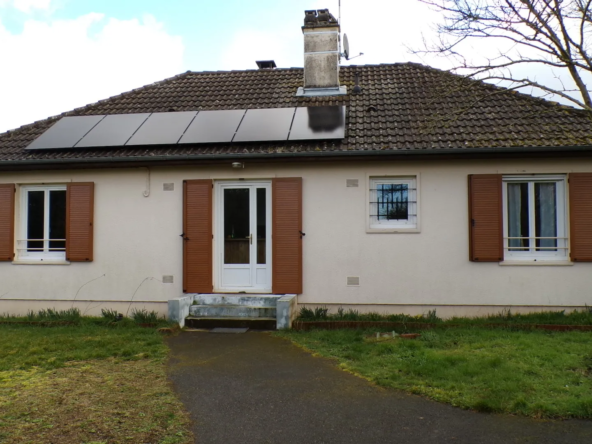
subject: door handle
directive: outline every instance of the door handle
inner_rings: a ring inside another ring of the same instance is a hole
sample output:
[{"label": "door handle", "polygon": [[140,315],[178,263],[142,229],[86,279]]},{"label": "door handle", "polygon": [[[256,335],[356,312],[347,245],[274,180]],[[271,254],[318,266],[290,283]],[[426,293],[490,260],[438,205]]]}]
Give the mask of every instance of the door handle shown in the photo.
[{"label": "door handle", "polygon": [[250,244],[252,245],[252,239],[253,237],[251,233],[248,237],[245,238],[250,240]]}]

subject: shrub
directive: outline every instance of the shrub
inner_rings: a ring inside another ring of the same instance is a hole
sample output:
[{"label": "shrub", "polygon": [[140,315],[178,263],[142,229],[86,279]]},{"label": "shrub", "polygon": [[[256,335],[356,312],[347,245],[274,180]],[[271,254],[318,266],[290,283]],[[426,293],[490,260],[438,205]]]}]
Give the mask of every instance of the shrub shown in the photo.
[{"label": "shrub", "polygon": [[134,309],[132,312],[132,316],[133,320],[137,323],[144,324],[155,324],[159,322],[159,317],[157,311],[152,311],[148,312],[146,309],[138,310]]}]

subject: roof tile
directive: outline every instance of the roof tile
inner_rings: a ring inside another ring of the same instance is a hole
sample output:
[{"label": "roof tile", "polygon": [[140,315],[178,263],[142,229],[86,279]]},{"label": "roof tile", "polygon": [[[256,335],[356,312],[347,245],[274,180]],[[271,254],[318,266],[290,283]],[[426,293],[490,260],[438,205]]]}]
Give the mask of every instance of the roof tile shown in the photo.
[{"label": "roof tile", "polygon": [[[354,73],[358,72],[363,93],[328,97],[296,97],[295,92],[302,83],[303,73],[301,68],[220,72],[189,72],[149,85],[4,133],[0,135],[0,164],[4,161],[66,159],[73,162],[83,159],[126,158],[149,156],[165,156],[172,159],[178,156],[224,155],[277,153],[281,152],[300,153],[380,150],[385,153],[403,150],[420,152],[429,149],[475,149],[529,147],[535,150],[541,147],[563,148],[577,146],[592,146],[592,122],[585,112],[417,64],[407,63],[340,67],[341,82],[351,92],[354,85]],[[312,141],[213,145],[155,146],[148,148],[124,147],[114,148],[29,151],[24,149],[62,116],[201,110],[273,108],[328,105],[348,105],[346,138],[341,141]]]}]

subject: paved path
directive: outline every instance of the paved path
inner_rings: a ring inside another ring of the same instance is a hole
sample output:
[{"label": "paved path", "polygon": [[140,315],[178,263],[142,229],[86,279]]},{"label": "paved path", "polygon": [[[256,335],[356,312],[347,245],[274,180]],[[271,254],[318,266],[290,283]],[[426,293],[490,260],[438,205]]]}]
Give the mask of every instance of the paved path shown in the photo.
[{"label": "paved path", "polygon": [[376,387],[364,380],[339,370],[333,361],[312,356],[286,341],[266,333],[222,334],[187,332],[168,341],[172,351],[169,373],[175,387],[191,414],[198,444],[250,444],[279,443],[283,444],[350,443],[370,444],[375,443],[493,443],[497,444],[514,443],[592,443],[592,421],[543,422],[517,417],[481,414],[465,411],[393,390]]}]

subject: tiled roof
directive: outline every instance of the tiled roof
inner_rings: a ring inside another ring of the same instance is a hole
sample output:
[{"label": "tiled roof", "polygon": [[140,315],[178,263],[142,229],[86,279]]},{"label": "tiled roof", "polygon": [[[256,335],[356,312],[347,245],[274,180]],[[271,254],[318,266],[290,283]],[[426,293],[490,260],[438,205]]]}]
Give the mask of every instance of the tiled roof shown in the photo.
[{"label": "tiled roof", "polygon": [[[365,154],[415,152],[483,151],[520,149],[525,150],[592,148],[592,122],[585,112],[413,63],[341,67],[341,84],[348,87],[348,95],[329,97],[295,97],[297,87],[302,86],[303,70],[299,68],[218,72],[188,72],[60,115],[0,134],[0,165],[20,161],[30,162],[51,160],[71,162],[113,159],[177,159],[269,155],[336,155],[343,152]],[[62,116],[227,109],[272,108],[344,104],[348,106],[346,137],[343,141],[318,141],[209,145],[135,147],[30,151],[25,148]],[[362,93],[352,94],[355,71],[359,74]]]}]

